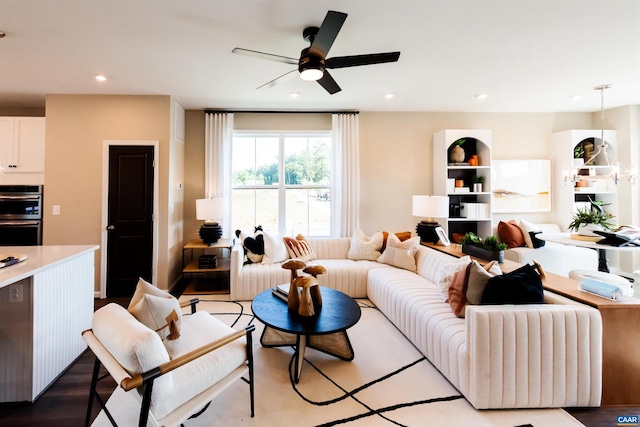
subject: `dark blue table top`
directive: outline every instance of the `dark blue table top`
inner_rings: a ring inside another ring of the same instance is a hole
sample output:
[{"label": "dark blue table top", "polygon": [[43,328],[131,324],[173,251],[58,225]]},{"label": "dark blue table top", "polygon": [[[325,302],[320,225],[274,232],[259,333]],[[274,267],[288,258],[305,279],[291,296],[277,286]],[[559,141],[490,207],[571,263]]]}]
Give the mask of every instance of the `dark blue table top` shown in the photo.
[{"label": "dark blue table top", "polygon": [[333,289],[321,286],[322,302],[322,307],[319,313],[311,317],[302,317],[296,312],[288,309],[286,302],[273,295],[271,289],[263,292],[254,298],[252,305],[252,310],[258,320],[268,326],[281,331],[295,334],[316,335],[329,334],[345,330],[357,323],[361,315],[361,311],[356,301],[343,293]]}]

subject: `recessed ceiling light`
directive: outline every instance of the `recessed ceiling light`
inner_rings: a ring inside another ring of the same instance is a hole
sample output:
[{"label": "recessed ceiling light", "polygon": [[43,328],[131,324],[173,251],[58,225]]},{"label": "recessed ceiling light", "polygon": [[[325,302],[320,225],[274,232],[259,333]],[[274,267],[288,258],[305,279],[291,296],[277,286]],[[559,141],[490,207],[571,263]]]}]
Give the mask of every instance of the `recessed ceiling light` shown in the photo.
[{"label": "recessed ceiling light", "polygon": [[475,98],[479,100],[486,99],[488,96],[488,94],[484,93],[479,94],[475,95]]},{"label": "recessed ceiling light", "polygon": [[569,97],[571,98],[569,99],[574,100],[578,100],[583,98],[583,94],[576,94]]},{"label": "recessed ceiling light", "polygon": [[95,78],[98,81],[103,82],[107,80],[107,77],[104,75],[98,74],[100,75],[96,75]]},{"label": "recessed ceiling light", "polygon": [[291,98],[295,98],[299,97],[300,93],[299,95],[299,92],[291,92],[290,95]]},{"label": "recessed ceiling light", "polygon": [[392,93],[387,93],[385,96],[386,99],[390,99],[394,98],[395,95]]}]

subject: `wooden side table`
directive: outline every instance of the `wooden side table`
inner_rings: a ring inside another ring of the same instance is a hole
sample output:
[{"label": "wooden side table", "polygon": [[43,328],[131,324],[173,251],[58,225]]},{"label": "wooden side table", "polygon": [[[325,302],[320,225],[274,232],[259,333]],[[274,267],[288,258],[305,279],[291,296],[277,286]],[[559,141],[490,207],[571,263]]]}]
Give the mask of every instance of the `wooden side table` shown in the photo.
[{"label": "wooden side table", "polygon": [[[580,290],[576,280],[546,272],[546,277],[541,280],[545,290],[558,294],[573,300],[593,307],[599,310],[601,314],[603,327],[603,367],[603,381],[602,406],[640,406],[640,383],[635,376],[640,370],[640,298],[631,298],[614,301]],[[425,246],[458,257],[464,256],[457,244],[446,247],[428,243],[421,243]],[[503,272],[508,272],[518,268],[521,264],[506,260],[499,265]],[[482,263],[487,261],[477,260]]]},{"label": "wooden side table", "polygon": [[[218,281],[221,282],[221,286],[206,290],[204,286],[202,290],[208,293],[217,293],[226,294],[230,293],[230,284],[229,280],[230,264],[230,254],[236,239],[221,239],[212,244],[206,244],[200,239],[194,239],[183,246],[182,259],[183,272],[182,270],[183,280],[186,274],[192,279],[196,275],[204,275],[208,274],[217,276]],[[214,268],[199,268],[199,261],[198,257],[194,257],[194,251],[202,253],[208,249],[218,249],[219,254],[217,260],[217,266]],[[189,253],[187,261],[186,253]]]}]

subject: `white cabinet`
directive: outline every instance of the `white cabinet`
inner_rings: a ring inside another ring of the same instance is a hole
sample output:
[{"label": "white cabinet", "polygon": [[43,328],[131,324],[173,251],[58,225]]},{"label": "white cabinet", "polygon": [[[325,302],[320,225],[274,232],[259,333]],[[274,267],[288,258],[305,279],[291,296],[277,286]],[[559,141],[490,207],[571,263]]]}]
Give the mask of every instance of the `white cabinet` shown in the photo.
[{"label": "white cabinet", "polygon": [[29,172],[44,173],[45,130],[45,118],[41,117],[0,117],[0,165],[5,173]]},{"label": "white cabinet", "polygon": [[[467,232],[473,232],[483,238],[492,235],[491,199],[491,130],[444,130],[433,134],[433,151],[434,195],[449,197],[449,216],[444,224],[440,221],[452,241],[456,241]],[[459,146],[466,152],[463,162],[454,162],[451,158],[451,152],[461,139],[465,141]],[[481,191],[473,185],[475,181],[483,180]],[[461,186],[456,187],[455,181]],[[472,156],[477,156],[474,161]]]},{"label": "white cabinet", "polygon": [[[602,135],[601,130],[569,130],[552,134],[552,146],[555,163],[554,172],[556,184],[555,189],[554,203],[555,221],[563,228],[567,228],[571,221],[573,212],[578,208],[587,205],[589,198],[603,203],[605,211],[617,216],[617,192],[616,186],[611,179],[602,179],[602,177],[610,175],[611,169],[607,164],[607,159],[602,151],[592,163],[581,167],[574,160],[574,150],[578,147],[584,150],[583,161],[588,161],[592,153],[596,153],[602,142]],[[606,130],[604,134],[604,139],[608,147],[606,151],[611,162],[616,161],[616,131]],[[564,176],[578,169],[580,184],[572,182],[564,182]]]}]

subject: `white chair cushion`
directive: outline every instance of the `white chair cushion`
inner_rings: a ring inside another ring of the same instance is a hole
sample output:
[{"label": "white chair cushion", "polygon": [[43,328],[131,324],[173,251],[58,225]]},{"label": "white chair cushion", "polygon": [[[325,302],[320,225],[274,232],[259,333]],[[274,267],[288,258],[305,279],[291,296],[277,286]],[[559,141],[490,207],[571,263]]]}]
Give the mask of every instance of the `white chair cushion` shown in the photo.
[{"label": "white chair cushion", "polygon": [[[211,352],[204,356],[177,369],[172,372],[173,388],[172,392],[161,395],[156,395],[154,386],[154,394],[151,409],[156,419],[162,418],[198,394],[209,388],[246,362],[246,339],[242,338]],[[192,315],[184,315],[183,322],[182,344],[178,356],[189,352],[234,332],[232,328],[204,311],[199,311]]]},{"label": "white chair cushion", "polygon": [[[92,329],[94,334],[106,349],[130,375],[143,373],[169,361],[169,356],[158,334],[150,329],[140,322],[122,306],[114,303],[110,303],[95,312],[92,321]],[[171,395],[171,391],[173,387],[172,372],[161,377],[155,381],[152,397],[152,405],[157,401],[159,396]]]}]

